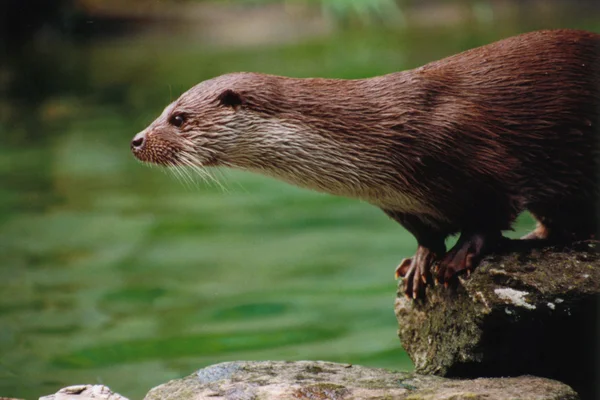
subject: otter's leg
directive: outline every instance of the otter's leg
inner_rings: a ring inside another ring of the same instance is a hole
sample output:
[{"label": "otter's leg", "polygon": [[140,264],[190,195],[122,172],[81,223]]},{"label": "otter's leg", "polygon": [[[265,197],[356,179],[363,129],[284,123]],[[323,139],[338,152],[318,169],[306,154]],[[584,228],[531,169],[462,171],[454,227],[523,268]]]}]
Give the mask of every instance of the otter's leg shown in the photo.
[{"label": "otter's leg", "polygon": [[544,240],[550,238],[550,230],[548,226],[547,226],[539,219],[533,215],[537,222],[536,228],[532,231],[525,235],[520,238],[523,240]]},{"label": "otter's leg", "polygon": [[484,256],[498,248],[503,240],[500,230],[489,230],[485,231],[463,231],[458,241],[452,249],[442,258],[438,264],[436,272],[436,280],[447,285],[454,276],[459,273],[465,271],[468,275],[475,268]]},{"label": "otter's leg", "polygon": [[583,240],[594,239],[598,232],[598,208],[594,200],[588,201],[579,201],[566,204],[534,204],[527,207],[537,222],[537,226],[535,230],[522,237],[522,239],[529,240],[539,240],[549,244],[564,243],[568,243],[579,240]]},{"label": "otter's leg", "polygon": [[396,269],[395,273],[396,279],[403,277],[404,291],[406,296],[415,299],[424,297],[426,285],[434,283],[431,272],[432,265],[443,256],[446,250],[444,241],[447,234],[436,230],[416,216],[409,214],[394,212],[395,211],[384,210],[385,213],[403,226],[414,235],[418,243],[417,251],[413,257],[403,259]]}]

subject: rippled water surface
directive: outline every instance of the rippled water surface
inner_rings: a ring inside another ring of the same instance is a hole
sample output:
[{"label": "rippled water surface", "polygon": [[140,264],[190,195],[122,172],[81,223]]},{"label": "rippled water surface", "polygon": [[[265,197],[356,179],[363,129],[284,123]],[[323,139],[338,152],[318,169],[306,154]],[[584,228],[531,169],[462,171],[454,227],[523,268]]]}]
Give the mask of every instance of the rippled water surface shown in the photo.
[{"label": "rippled water surface", "polygon": [[[376,208],[357,201],[313,193],[256,175],[223,171],[214,173],[226,190],[214,184],[182,182],[160,169],[141,166],[129,154],[129,140],[158,114],[168,102],[197,81],[228,71],[249,70],[299,76],[363,77],[407,68],[505,35],[509,28],[484,34],[466,31],[437,33],[349,32],[297,44],[231,49],[209,48],[186,38],[128,36],[62,45],[46,61],[46,81],[65,86],[22,106],[2,126],[0,156],[0,395],[33,398],[72,383],[104,383],[124,395],[139,399],[151,386],[188,374],[202,366],[228,360],[283,360],[318,359],[400,369],[412,369],[411,362],[398,343],[393,306],[396,287],[392,271],[399,260],[414,253],[415,239]],[[516,236],[533,225],[527,216],[518,223]]]}]

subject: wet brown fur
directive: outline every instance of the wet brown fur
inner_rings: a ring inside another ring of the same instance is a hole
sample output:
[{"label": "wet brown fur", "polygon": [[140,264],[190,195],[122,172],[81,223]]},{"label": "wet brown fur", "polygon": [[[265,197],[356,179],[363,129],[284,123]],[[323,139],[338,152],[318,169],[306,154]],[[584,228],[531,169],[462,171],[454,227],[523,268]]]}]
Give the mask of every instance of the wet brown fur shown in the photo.
[{"label": "wet brown fur", "polygon": [[[145,132],[146,148],[134,152],[139,159],[161,164],[178,164],[182,153],[203,165],[225,165],[262,172],[301,185],[336,194],[361,198],[380,207],[415,235],[420,244],[444,254],[443,238],[455,232],[493,232],[509,229],[516,216],[527,208],[542,224],[531,237],[544,238],[555,232],[587,236],[597,232],[599,187],[600,65],[600,35],[584,31],[554,30],[528,33],[454,55],[416,69],[362,80],[299,79],[252,73],[224,75],[202,83],[180,97]],[[166,123],[174,112],[185,113],[187,121],[179,130]],[[224,91],[232,91],[240,102],[229,106],[218,99]],[[162,151],[153,150],[150,140],[160,141]]]}]

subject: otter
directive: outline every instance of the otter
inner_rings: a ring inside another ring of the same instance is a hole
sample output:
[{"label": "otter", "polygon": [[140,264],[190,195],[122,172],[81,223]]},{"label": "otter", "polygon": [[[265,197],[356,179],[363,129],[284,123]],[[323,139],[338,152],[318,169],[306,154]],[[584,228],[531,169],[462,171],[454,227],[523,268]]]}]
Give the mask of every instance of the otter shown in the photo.
[{"label": "otter", "polygon": [[[600,93],[600,34],[565,29],[530,32],[466,51],[412,70],[364,79],[293,78],[255,73],[231,73],[201,82],[166,107],[162,114],[130,142],[133,154],[141,161],[165,166],[232,167],[265,174],[305,188],[363,200],[378,207],[413,234],[419,244],[413,257],[403,259],[396,269],[396,278],[403,277],[405,295],[417,299],[425,296],[427,287],[438,282],[448,284],[460,273],[470,273],[485,255],[497,250],[504,240],[503,233],[522,211],[528,210],[537,221],[536,229],[522,239],[564,243],[593,237],[598,229]],[[445,239],[459,232],[459,239],[453,248],[446,252]]]}]

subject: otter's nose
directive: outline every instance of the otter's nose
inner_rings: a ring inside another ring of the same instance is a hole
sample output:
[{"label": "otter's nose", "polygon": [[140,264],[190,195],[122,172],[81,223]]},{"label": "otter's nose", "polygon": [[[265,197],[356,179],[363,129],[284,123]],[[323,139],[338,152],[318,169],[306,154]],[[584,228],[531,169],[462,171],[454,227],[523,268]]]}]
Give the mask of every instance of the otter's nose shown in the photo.
[{"label": "otter's nose", "polygon": [[145,142],[145,132],[139,132],[133,139],[131,143],[131,149],[137,151],[141,150],[144,146]]}]

